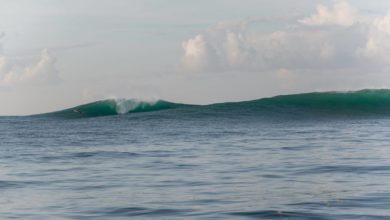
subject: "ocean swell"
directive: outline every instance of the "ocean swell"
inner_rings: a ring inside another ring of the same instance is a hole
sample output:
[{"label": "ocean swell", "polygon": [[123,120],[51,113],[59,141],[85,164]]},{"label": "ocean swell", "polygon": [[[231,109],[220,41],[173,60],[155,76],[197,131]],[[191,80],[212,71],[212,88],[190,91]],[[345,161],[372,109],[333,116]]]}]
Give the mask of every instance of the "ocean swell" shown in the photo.
[{"label": "ocean swell", "polygon": [[139,112],[146,112],[167,109],[175,107],[176,104],[160,100],[154,101],[149,102],[132,99],[109,99],[107,100],[103,100],[90,103],[67,109],[50,113],[43,114],[41,115],[47,116],[68,117],[72,118],[87,117],[92,117],[105,116],[118,115]]},{"label": "ocean swell", "polygon": [[241,115],[249,113],[253,115],[270,115],[279,114],[295,116],[306,116],[319,115],[323,116],[346,115],[350,116],[375,115],[390,115],[390,90],[364,90],[349,92],[322,92],[286,95],[272,97],[249,101],[235,102],[206,105],[191,105],[169,102],[161,100],[149,102],[132,99],[113,99],[98,101],[51,113],[43,114],[45,116],[78,117],[91,117],[117,115],[124,114],[146,112],[185,107],[194,113],[199,112],[205,112],[209,115],[217,116],[223,113],[231,113],[235,115]]}]

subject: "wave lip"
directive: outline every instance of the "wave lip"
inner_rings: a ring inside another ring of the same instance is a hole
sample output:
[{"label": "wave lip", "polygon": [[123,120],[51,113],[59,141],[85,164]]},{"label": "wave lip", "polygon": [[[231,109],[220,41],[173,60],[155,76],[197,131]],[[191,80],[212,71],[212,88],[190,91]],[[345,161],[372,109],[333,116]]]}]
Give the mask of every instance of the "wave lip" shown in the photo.
[{"label": "wave lip", "polygon": [[165,109],[174,108],[177,104],[161,100],[153,101],[150,102],[133,99],[107,99],[86,104],[67,109],[40,115],[51,116],[71,118],[107,116],[125,114],[133,112],[145,112],[161,110]]}]

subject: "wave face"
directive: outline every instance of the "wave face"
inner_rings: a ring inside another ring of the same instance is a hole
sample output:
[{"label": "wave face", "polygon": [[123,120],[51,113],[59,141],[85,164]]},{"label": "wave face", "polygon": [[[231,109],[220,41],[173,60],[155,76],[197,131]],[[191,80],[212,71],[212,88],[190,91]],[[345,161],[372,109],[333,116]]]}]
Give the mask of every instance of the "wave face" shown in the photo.
[{"label": "wave face", "polygon": [[223,103],[207,105],[189,105],[169,102],[161,100],[153,102],[147,102],[135,100],[114,99],[99,101],[56,112],[44,114],[43,115],[70,117],[93,117],[155,111],[169,109],[180,109],[184,108],[193,112],[206,112],[211,116],[215,116],[224,113],[231,113],[235,115],[251,114],[264,116],[277,114],[290,115],[290,117],[319,115],[323,116],[330,115],[354,116],[371,115],[390,115],[390,90],[361,90],[352,92],[322,92],[288,95],[284,95],[250,101]]},{"label": "wave face", "polygon": [[270,112],[279,112],[304,114],[308,113],[315,114],[349,115],[376,114],[390,114],[390,90],[386,90],[364,90],[349,92],[320,92],[278,96],[251,101],[236,103],[232,103],[218,104],[224,107],[232,107],[244,108],[254,110],[266,110]]},{"label": "wave face", "polygon": [[145,112],[154,111],[172,108],[178,105],[176,104],[160,100],[152,102],[141,101],[133,99],[129,100],[123,99],[109,99],[107,100],[98,101],[90,103],[67,109],[50,113],[42,114],[44,116],[52,116],[72,118],[86,117],[90,117],[107,116],[125,114],[139,112]]}]

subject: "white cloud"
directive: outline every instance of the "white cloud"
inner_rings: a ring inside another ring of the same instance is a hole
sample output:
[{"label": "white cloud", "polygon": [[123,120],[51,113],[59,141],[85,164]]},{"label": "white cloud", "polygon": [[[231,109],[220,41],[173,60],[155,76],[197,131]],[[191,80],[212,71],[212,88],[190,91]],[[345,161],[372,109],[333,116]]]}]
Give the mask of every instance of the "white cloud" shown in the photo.
[{"label": "white cloud", "polygon": [[[339,2],[330,7],[321,6],[316,15],[300,20],[289,28],[269,32],[259,31],[259,27],[254,27],[241,22],[234,24],[219,24],[202,33],[184,42],[184,53],[181,63],[182,71],[217,72],[260,72],[273,71],[281,69],[296,72],[303,71],[322,72],[340,70],[356,71],[356,73],[368,70],[372,72],[382,72],[387,70],[390,63],[390,19],[390,11],[387,15],[374,18],[360,14],[345,2]],[[325,25],[327,26],[313,28],[306,25]]]},{"label": "white cloud", "polygon": [[185,70],[210,71],[260,71],[283,68],[294,69],[314,69],[327,68],[331,69],[335,68],[346,67],[358,64],[359,57],[356,52],[357,48],[361,47],[365,37],[359,30],[361,29],[357,28],[342,29],[336,28],[325,31],[301,29],[276,31],[271,33],[247,33],[246,30],[232,31],[229,29],[214,29],[201,35],[195,37],[184,42],[184,53],[181,64]]},{"label": "white cloud", "polygon": [[351,6],[346,2],[340,2],[333,5],[333,7],[329,7],[322,5],[318,5],[316,14],[315,14],[310,17],[299,20],[299,22],[305,25],[314,26],[329,25],[352,26],[356,20],[357,16],[357,10]]},{"label": "white cloud", "polygon": [[390,11],[389,11],[386,16],[379,18],[375,19],[373,23],[374,23],[374,27],[378,29],[378,31],[385,32],[383,33],[390,34]]},{"label": "white cloud", "polygon": [[390,36],[390,10],[387,15],[383,17],[375,18],[370,27],[369,32],[367,38],[368,39],[365,45],[359,50],[359,54],[369,59],[377,65],[390,63],[390,40],[389,42]]},{"label": "white cloud", "polygon": [[39,60],[35,63],[31,65],[27,66],[23,66],[10,62],[8,58],[4,55],[0,55],[0,86],[10,86],[22,84],[22,85],[33,84],[41,85],[45,84],[58,83],[60,80],[57,70],[55,66],[56,59],[50,55],[47,49],[43,49],[40,56]]},{"label": "white cloud", "polygon": [[184,55],[182,59],[182,64],[187,68],[191,70],[199,70],[207,67],[209,62],[210,56],[210,51],[207,47],[207,43],[202,35],[196,35],[195,37],[188,40],[182,43],[182,46],[184,50]]}]

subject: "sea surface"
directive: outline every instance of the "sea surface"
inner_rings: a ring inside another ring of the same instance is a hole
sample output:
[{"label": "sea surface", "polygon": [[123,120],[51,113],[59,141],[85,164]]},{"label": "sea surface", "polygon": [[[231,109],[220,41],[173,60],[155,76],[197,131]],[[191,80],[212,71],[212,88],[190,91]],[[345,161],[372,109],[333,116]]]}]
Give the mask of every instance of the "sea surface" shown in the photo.
[{"label": "sea surface", "polygon": [[0,116],[0,219],[176,219],[390,219],[390,90],[363,90],[354,92],[315,93],[283,96],[246,102],[228,103],[201,106],[180,104],[163,101],[145,102],[134,100],[104,100],[52,113],[29,116]]}]

